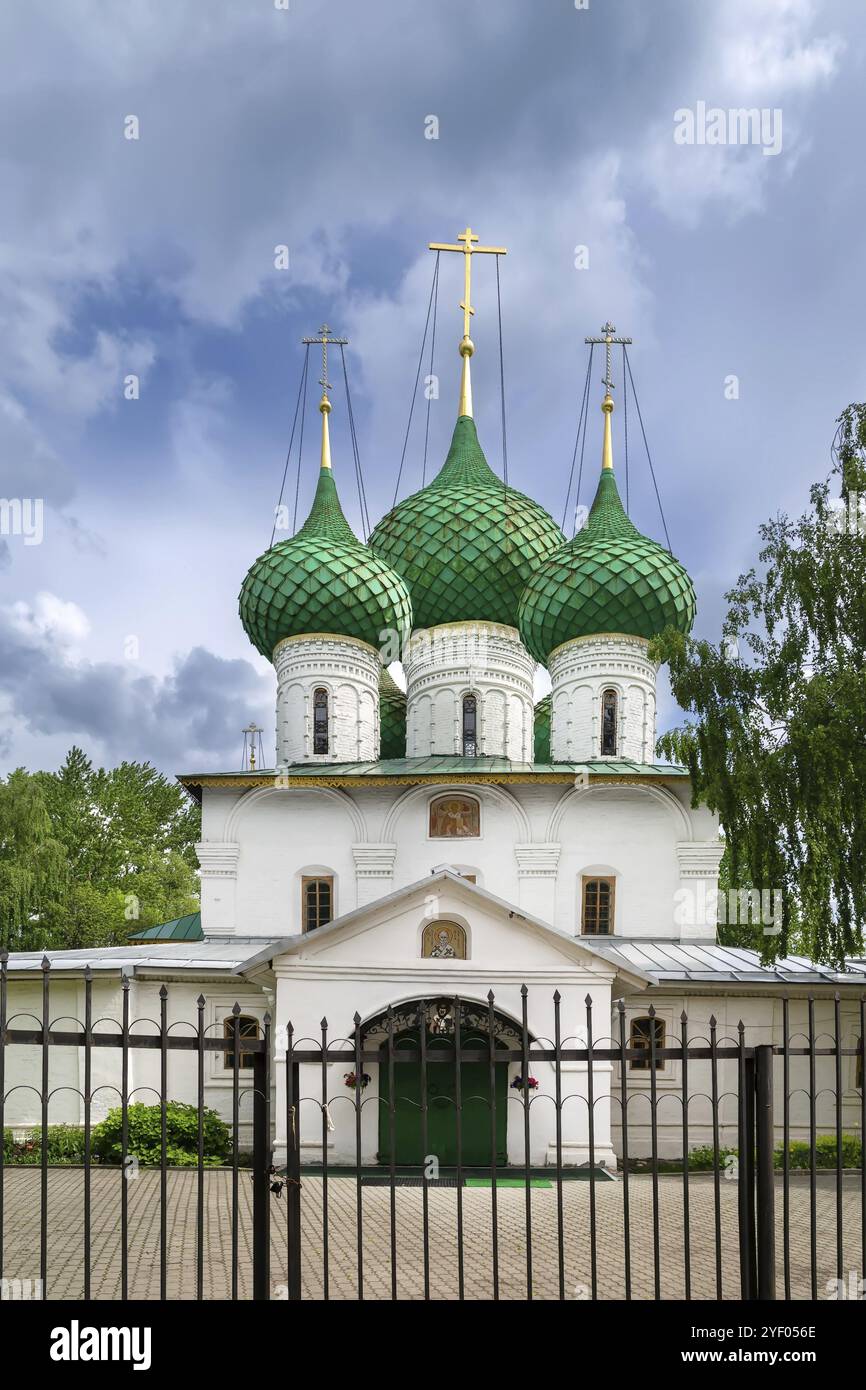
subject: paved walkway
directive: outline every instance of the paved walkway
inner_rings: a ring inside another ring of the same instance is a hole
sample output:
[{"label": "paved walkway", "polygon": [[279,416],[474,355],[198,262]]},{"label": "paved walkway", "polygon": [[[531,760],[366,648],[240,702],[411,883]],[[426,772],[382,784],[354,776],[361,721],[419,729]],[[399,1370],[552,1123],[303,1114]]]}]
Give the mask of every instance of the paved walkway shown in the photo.
[{"label": "paved walkway", "polygon": [[[83,1171],[54,1169],[49,1176],[48,1298],[83,1296]],[[7,1279],[37,1278],[39,1272],[40,1174],[35,1168],[6,1169],[4,1274]],[[148,1170],[129,1184],[129,1297],[159,1298],[159,1176]],[[92,1295],[99,1299],[118,1298],[120,1291],[120,1174],[96,1169],[92,1177]],[[173,1299],[196,1298],[196,1174],[174,1171],[168,1177],[168,1296]],[[205,1174],[205,1299],[225,1299],[231,1294],[231,1173],[213,1170]],[[329,1181],[329,1295],[337,1299],[357,1298],[356,1184],[350,1177]],[[599,1298],[618,1299],[625,1295],[622,1183],[596,1183],[596,1279]],[[490,1188],[463,1189],[465,1297],[489,1300],[493,1291],[492,1205]],[[458,1296],[457,1189],[429,1189],[429,1287],[432,1298],[446,1299]],[[563,1187],[565,1297],[588,1298],[591,1290],[590,1183],[570,1180]],[[499,1289],[501,1298],[521,1299],[526,1297],[526,1206],[522,1186],[498,1190]],[[391,1298],[389,1188],[363,1187],[364,1297]],[[398,1298],[419,1299],[424,1297],[422,1192],[413,1186],[396,1190]],[[674,1300],[685,1296],[682,1185],[679,1176],[659,1179],[661,1297]],[[690,1198],[692,1298],[716,1298],[713,1179],[692,1177]],[[531,1191],[534,1297],[559,1298],[556,1188],[553,1184]],[[630,1180],[631,1286],[633,1298],[654,1297],[651,1179],[642,1175]],[[321,1179],[304,1177],[302,1190],[303,1292],[308,1299],[324,1296]],[[792,1183],[790,1233],[793,1298],[809,1298],[809,1185],[799,1178]],[[739,1299],[737,1184],[721,1181],[722,1296]],[[826,1282],[835,1276],[835,1186],[822,1174],[817,1197],[818,1297],[826,1297]],[[860,1272],[860,1189],[857,1177],[843,1180],[844,1270]],[[251,1297],[251,1179],[240,1174],[238,1296]],[[286,1258],[285,1201],[272,1198],[272,1296],[285,1298]],[[781,1187],[777,1193],[778,1293],[783,1296]]]}]

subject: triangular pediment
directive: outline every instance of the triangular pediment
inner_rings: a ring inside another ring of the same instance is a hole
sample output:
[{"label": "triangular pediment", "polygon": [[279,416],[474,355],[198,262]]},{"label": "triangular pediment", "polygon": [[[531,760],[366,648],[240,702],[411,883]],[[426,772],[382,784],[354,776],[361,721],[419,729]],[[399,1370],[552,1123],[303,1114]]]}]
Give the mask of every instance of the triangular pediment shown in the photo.
[{"label": "triangular pediment", "polygon": [[426,966],[441,967],[444,974],[465,964],[458,958],[430,958],[424,951],[424,927],[438,922],[458,924],[466,934],[466,961],[489,970],[541,971],[583,968],[610,978],[616,972],[593,948],[523,911],[520,907],[501,899],[446,868],[342,916],[321,929],[300,937],[288,938],[268,950],[275,964],[281,959],[337,966],[407,965],[423,961]]}]

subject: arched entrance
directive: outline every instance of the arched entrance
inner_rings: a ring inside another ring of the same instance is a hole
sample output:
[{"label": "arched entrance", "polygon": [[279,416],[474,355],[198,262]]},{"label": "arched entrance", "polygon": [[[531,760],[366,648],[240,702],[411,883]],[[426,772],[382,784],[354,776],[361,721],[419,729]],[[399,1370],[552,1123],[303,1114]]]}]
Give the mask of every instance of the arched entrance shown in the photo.
[{"label": "arched entrance", "polygon": [[[465,1167],[489,1167],[495,1142],[495,1163],[507,1163],[508,1060],[494,1061],[491,1076],[489,1015],[484,1005],[444,998],[406,1004],[393,1012],[393,1033],[386,1014],[365,1027],[366,1044],[380,1043],[378,1158],[385,1165],[393,1160],[396,1166],[421,1167],[429,1156],[436,1156],[441,1167],[454,1167],[460,1161]],[[519,1045],[519,1034],[514,1024],[499,1014],[494,1015],[494,1047],[498,1050]],[[459,1061],[459,1126],[458,1121],[458,1063],[455,1057],[456,1015],[459,1008],[460,1050],[485,1054],[483,1060]],[[422,1026],[424,1030],[426,1057],[426,1143],[424,1131],[423,1070],[420,1058]],[[398,1061],[401,1052],[414,1054],[412,1060]]]}]

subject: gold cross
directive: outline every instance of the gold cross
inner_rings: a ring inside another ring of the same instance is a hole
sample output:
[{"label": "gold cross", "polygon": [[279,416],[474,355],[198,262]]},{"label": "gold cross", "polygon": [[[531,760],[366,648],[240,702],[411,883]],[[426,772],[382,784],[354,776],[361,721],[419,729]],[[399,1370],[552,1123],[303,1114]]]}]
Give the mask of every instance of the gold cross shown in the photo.
[{"label": "gold cross", "polygon": [[475,245],[479,238],[468,225],[456,240],[463,244],[429,243],[429,250],[456,252],[464,254],[464,297],[460,304],[464,314],[464,341],[470,341],[470,319],[474,312],[471,302],[471,256],[478,253],[501,255],[507,254],[506,248],[502,247]]}]

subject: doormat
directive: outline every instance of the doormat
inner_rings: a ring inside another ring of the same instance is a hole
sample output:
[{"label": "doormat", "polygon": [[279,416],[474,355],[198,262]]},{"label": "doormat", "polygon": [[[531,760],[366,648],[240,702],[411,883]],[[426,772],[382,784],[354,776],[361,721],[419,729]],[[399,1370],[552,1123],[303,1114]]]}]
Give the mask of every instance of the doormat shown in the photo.
[{"label": "doormat", "polygon": [[[395,1176],[392,1183],[396,1187],[415,1187],[420,1188],[425,1185],[423,1178],[415,1176]],[[392,1181],[389,1175],[372,1175],[361,1177],[361,1186],[390,1186]],[[461,1185],[456,1177],[427,1178],[426,1187],[438,1187],[455,1188]],[[467,1185],[464,1178],[462,1185]]]},{"label": "doormat", "polygon": [[[524,1178],[506,1177],[508,1178],[497,1178],[496,1183],[497,1188],[525,1188],[526,1182]],[[466,1179],[466,1186],[471,1187],[490,1188],[493,1184],[491,1178],[471,1177]],[[534,1188],[548,1189],[553,1186],[549,1179],[532,1177],[529,1181],[529,1187]]]}]

